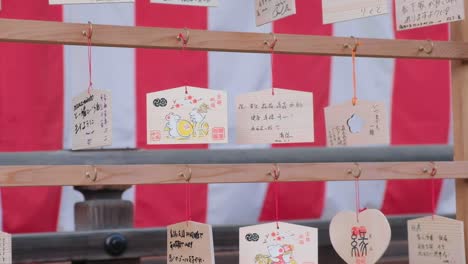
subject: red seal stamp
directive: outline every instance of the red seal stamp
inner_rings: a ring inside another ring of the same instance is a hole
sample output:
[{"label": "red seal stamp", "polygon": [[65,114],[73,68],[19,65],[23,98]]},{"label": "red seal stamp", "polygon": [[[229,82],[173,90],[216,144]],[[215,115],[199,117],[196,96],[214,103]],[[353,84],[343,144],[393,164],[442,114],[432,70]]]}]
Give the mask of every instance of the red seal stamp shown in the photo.
[{"label": "red seal stamp", "polygon": [[215,140],[224,140],[225,138],[225,128],[223,127],[214,127],[212,130],[212,139]]},{"label": "red seal stamp", "polygon": [[154,130],[150,131],[150,137],[151,141],[160,141],[161,139],[161,132],[158,130]]}]

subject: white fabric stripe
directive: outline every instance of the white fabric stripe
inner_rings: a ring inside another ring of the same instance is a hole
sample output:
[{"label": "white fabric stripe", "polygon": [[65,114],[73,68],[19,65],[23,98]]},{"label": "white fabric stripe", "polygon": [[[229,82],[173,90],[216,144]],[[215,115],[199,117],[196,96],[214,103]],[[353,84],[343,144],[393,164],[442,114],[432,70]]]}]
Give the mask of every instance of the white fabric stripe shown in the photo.
[{"label": "white fabric stripe", "polygon": [[[108,89],[112,91],[113,107],[113,143],[112,148],[135,148],[136,144],[135,90],[135,58],[134,49],[98,47],[93,47],[92,51],[93,61],[93,86],[97,89]],[[64,148],[70,148],[71,144],[71,103],[71,98],[88,88],[88,64],[87,47],[65,46],[65,97]],[[135,25],[134,5],[129,3],[89,5],[64,5],[64,22],[86,23],[88,21],[98,24]]]},{"label": "white fabric stripe", "polygon": [[[437,210],[437,214],[452,214],[456,212],[456,201],[455,180],[444,180],[439,198]],[[453,117],[452,111],[450,111],[450,122],[448,140],[448,145],[453,146],[454,142]],[[453,105],[451,101],[450,107]]]},{"label": "white fabric stripe", "polygon": [[128,189],[123,193],[122,198],[123,200],[127,200],[133,202],[131,203],[135,204],[135,195],[136,193],[135,188],[136,190],[135,186],[132,186],[132,187]]},{"label": "white fabric stripe", "polygon": [[[211,144],[210,148],[267,148],[271,145],[236,145],[235,118],[235,98],[240,94],[270,88],[271,84],[271,63],[269,55],[238,53],[231,53],[209,52],[209,88],[225,90],[229,92],[229,144],[221,145]],[[208,194],[208,204],[207,221],[212,224],[247,224],[257,222],[260,214],[268,185],[263,183],[261,184],[215,184],[209,185]],[[254,16],[255,12],[252,0],[239,0],[235,1],[224,1],[218,8],[209,8],[208,26],[210,30],[253,32],[260,32],[267,33],[272,31],[271,24],[260,27],[255,26]]]},{"label": "white fabric stripe", "polygon": [[[358,94],[358,98],[369,100],[375,100],[386,102],[390,120],[391,102],[393,87],[394,59],[379,59],[357,58]],[[394,38],[392,26],[392,18],[388,15],[384,15],[334,24],[334,35],[347,37],[354,36],[374,38],[385,38],[390,39]],[[355,186],[353,181],[349,182],[327,182],[326,187],[326,197],[325,208],[322,217],[324,219],[330,219],[338,212],[344,210],[355,210]],[[330,104],[334,104],[341,103],[352,98],[352,70],[351,58],[334,57],[332,61],[332,70],[330,98]],[[360,181],[361,206],[364,208],[375,208],[380,209],[382,205],[385,191],[386,181]]]},{"label": "white fabric stripe", "polygon": [[72,186],[62,186],[61,200],[59,212],[59,218],[57,230],[58,232],[71,231],[75,231],[74,211],[74,207],[75,203],[79,202],[84,200],[84,196],[79,192],[75,190]]},{"label": "white fabric stripe", "polygon": [[[95,89],[108,89],[112,91],[113,107],[113,144],[111,148],[136,148],[136,121],[135,96],[136,92],[135,83],[135,58],[134,49],[114,48],[93,47],[92,53],[93,57],[93,81]],[[70,117],[71,101],[73,96],[88,88],[88,64],[87,47],[64,46],[64,77],[65,81],[64,98],[64,148],[69,149],[71,145],[71,121]],[[63,5],[64,22],[86,23],[90,21],[96,24],[135,25],[134,4],[128,3],[94,5],[90,4],[76,5]],[[83,199],[81,195],[70,187],[65,187],[62,191],[62,197],[59,215],[59,230],[69,231],[74,229],[73,204]]]},{"label": "white fabric stripe", "polygon": [[451,179],[447,179],[443,181],[443,183],[437,206],[437,214],[454,214],[456,211],[456,199],[455,184],[455,180]]}]

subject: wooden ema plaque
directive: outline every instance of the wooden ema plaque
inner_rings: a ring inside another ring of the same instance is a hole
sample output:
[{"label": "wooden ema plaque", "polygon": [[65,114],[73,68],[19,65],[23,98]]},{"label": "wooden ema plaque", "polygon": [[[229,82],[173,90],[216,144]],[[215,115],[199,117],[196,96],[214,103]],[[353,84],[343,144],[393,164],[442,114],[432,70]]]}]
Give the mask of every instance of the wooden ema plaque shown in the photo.
[{"label": "wooden ema plaque", "polygon": [[239,263],[268,264],[318,264],[318,230],[314,228],[286,223],[281,222],[279,223],[270,223],[251,226],[240,228],[239,233],[239,243],[240,247],[239,256]]},{"label": "wooden ema plaque", "polygon": [[359,222],[355,212],[339,212],[332,220],[330,226],[330,239],[335,250],[344,261],[349,264],[374,264],[382,257],[390,242],[391,238],[391,229],[386,217],[380,211],[373,209],[367,209],[359,214]]},{"label": "wooden ema plaque", "polygon": [[167,263],[180,264],[186,264],[190,263],[199,264],[214,264],[214,251],[212,231],[211,225],[189,221],[173,224],[167,227]]},{"label": "wooden ema plaque", "polygon": [[166,144],[201,144],[224,143],[228,143],[228,127],[227,96],[225,92],[221,91],[187,86],[188,87],[180,87],[147,94],[147,143],[151,145]]},{"label": "wooden ema plaque", "polygon": [[409,257],[410,263],[439,264],[437,263],[465,264],[464,229],[463,222],[435,215],[434,217],[430,216],[411,220],[408,221],[408,235]]}]

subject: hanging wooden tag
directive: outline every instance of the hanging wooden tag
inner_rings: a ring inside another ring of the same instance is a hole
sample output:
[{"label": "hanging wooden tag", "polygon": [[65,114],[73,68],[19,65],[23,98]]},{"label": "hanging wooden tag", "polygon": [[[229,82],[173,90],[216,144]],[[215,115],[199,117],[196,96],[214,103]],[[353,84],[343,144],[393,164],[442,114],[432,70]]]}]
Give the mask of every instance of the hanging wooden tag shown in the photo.
[{"label": "hanging wooden tag", "polygon": [[237,143],[242,144],[269,144],[273,143],[280,144],[285,143],[314,142],[314,126],[313,97],[313,93],[274,88],[274,96],[271,89],[239,95],[236,99],[236,121]]},{"label": "hanging wooden tag", "polygon": [[181,87],[147,94],[147,144],[185,144],[228,143],[228,126],[227,97],[226,93],[222,91],[191,87]]},{"label": "hanging wooden tag", "polygon": [[90,4],[113,3],[126,3],[135,2],[135,0],[49,0],[49,4],[51,5],[68,4],[87,4],[92,3]]},{"label": "hanging wooden tag", "polygon": [[391,230],[387,219],[379,210],[371,209],[367,209],[359,214],[359,223],[355,212],[340,212],[332,219],[329,230],[331,242],[335,250],[344,261],[349,264],[374,264],[381,258],[389,245],[391,238]]},{"label": "hanging wooden tag", "polygon": [[327,138],[327,146],[350,146],[373,145],[385,145],[389,144],[390,140],[387,122],[387,115],[384,103],[359,100],[354,107],[349,101],[339,105],[333,105],[325,108],[325,115]]},{"label": "hanging wooden tag", "polygon": [[11,234],[0,232],[0,264],[11,264],[12,262],[12,241]]},{"label": "hanging wooden tag", "polygon": [[388,13],[388,2],[385,0],[322,0],[323,20],[323,24],[328,24],[337,22],[350,20],[385,14]]},{"label": "hanging wooden tag", "polygon": [[152,0],[149,2],[153,3],[170,4],[180,5],[199,6],[206,6],[213,7],[218,6],[218,0]]},{"label": "hanging wooden tag", "polygon": [[396,4],[396,18],[397,30],[404,30],[417,28],[462,20],[464,20],[465,16],[464,1],[460,0],[450,1],[417,0],[395,0]]},{"label": "hanging wooden tag", "polygon": [[318,230],[315,228],[279,222],[279,230],[276,223],[270,223],[240,228],[239,235],[239,263],[254,263],[258,264],[291,263],[318,264]]},{"label": "hanging wooden tag", "polygon": [[108,90],[91,89],[89,94],[87,90],[72,99],[73,109],[73,126],[72,149],[74,150],[108,146],[112,145],[112,103],[111,92]]},{"label": "hanging wooden tag", "polygon": [[464,227],[463,222],[439,216],[434,216],[434,220],[431,216],[410,220],[408,222],[408,234],[409,256],[410,263],[414,263],[435,264],[442,263],[465,264]]},{"label": "hanging wooden tag", "polygon": [[258,26],[277,20],[296,14],[296,5],[295,0],[255,0],[256,8],[256,25]]},{"label": "hanging wooden tag", "polygon": [[175,224],[167,227],[167,263],[181,264],[194,263],[213,264],[215,263],[214,256],[214,249],[212,231],[211,225],[189,221]]}]

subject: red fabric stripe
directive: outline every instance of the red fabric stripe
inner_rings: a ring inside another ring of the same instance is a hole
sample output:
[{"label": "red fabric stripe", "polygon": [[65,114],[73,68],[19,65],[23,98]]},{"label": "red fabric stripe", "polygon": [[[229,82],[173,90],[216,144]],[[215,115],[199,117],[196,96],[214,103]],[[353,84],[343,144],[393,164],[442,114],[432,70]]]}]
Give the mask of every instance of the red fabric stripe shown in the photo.
[{"label": "red fabric stripe", "polygon": [[[54,150],[62,149],[63,109],[63,47],[58,45],[38,45],[14,43],[0,43],[0,128],[0,151],[21,151]],[[61,187],[45,188],[35,188],[2,188],[1,193],[3,213],[3,230],[14,233],[56,231],[61,193]],[[48,0],[3,0],[0,17],[5,18],[62,21],[62,10],[60,6],[48,6]]]},{"label": "red fabric stripe", "polygon": [[[151,146],[146,145],[146,93],[173,88],[185,85],[185,80],[190,85],[201,87],[208,87],[208,63],[207,52],[182,51],[137,49],[136,54],[137,114],[137,144],[138,148],[153,149],[171,148],[169,149],[207,148],[207,145],[191,145]],[[185,185],[157,185],[153,186],[136,186],[136,226],[140,227],[153,226],[164,226],[185,220]],[[138,0],[136,4],[136,26],[150,26],[203,29],[207,29],[207,8],[158,4],[151,4],[146,0]],[[192,220],[206,222],[207,206],[207,185],[192,185]]]},{"label": "red fabric stripe", "polygon": [[[394,83],[391,132],[393,145],[410,144],[446,144],[448,140],[448,135],[450,119],[450,70],[448,61],[414,60],[396,59]],[[431,213],[431,181],[423,180],[400,181],[392,180],[387,182],[382,211],[386,214]],[[447,24],[425,28],[396,32],[396,39],[420,39],[422,44],[425,44],[424,40],[428,39],[437,40],[448,40],[449,33]],[[436,202],[441,191],[442,181],[437,180],[435,187]]]},{"label": "red fabric stripe", "polygon": [[[331,57],[319,56],[321,57],[289,55],[274,55],[273,76],[273,87],[313,92],[314,98],[315,144],[299,144],[273,145],[273,147],[291,147],[324,146],[326,142],[324,116],[323,109],[329,102],[331,63]],[[280,184],[279,199],[279,217],[286,220],[291,219],[302,219],[319,218],[322,213],[325,201],[325,182],[310,183],[288,183]],[[280,33],[314,35],[332,35],[332,25],[322,25],[321,1],[296,0],[298,14],[273,23],[275,33]],[[274,191],[271,184],[268,189],[266,199],[260,217],[261,221],[275,220]]]}]

